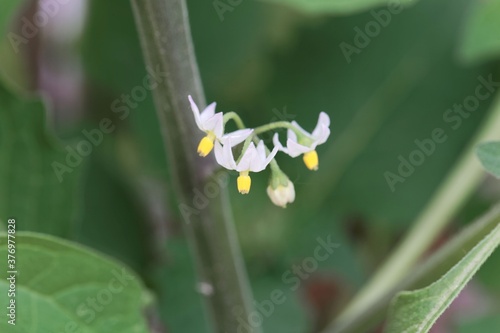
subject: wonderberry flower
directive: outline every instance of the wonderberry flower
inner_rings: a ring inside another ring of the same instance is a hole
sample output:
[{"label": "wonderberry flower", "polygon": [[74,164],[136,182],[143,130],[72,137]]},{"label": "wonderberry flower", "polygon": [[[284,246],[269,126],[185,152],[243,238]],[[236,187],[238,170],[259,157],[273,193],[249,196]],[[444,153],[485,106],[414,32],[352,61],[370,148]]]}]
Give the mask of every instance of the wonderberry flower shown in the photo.
[{"label": "wonderberry flower", "polygon": [[232,148],[235,144],[230,137],[222,144],[218,142],[215,143],[215,154],[217,162],[226,169],[238,171],[240,174],[237,180],[238,191],[243,194],[249,193],[251,186],[251,179],[249,175],[250,172],[259,172],[265,169],[270,162],[275,156],[278,150],[278,147],[274,147],[273,151],[266,155],[266,148],[263,141],[260,141],[256,147],[252,141],[243,152],[239,159],[235,160],[233,155]]},{"label": "wonderberry flower", "polygon": [[206,136],[201,139],[197,149],[200,156],[205,157],[211,152],[214,147],[214,142],[219,141],[223,143],[230,138],[233,146],[242,142],[252,133],[252,129],[244,129],[229,133],[224,135],[224,121],[222,112],[215,113],[216,103],[214,102],[209,105],[200,113],[199,108],[193,100],[191,96],[188,96],[193,114],[198,128],[206,133]]},{"label": "wonderberry flower", "polygon": [[302,154],[304,162],[308,169],[313,170],[318,170],[319,161],[317,153],[315,149],[319,145],[326,142],[330,134],[330,118],[325,112],[321,112],[316,126],[312,133],[307,132],[294,121],[291,124],[297,128],[302,135],[297,135],[293,130],[289,129],[287,135],[286,148],[280,143],[278,133],[276,133],[273,139],[274,144],[282,151],[292,157],[296,157]]}]

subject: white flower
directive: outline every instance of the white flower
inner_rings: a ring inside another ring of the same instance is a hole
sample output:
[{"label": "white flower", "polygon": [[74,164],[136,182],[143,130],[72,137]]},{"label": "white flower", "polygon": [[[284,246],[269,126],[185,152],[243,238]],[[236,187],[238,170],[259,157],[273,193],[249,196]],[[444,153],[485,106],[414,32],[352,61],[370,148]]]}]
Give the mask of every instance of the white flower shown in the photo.
[{"label": "white flower", "polygon": [[271,184],[267,188],[267,193],[271,200],[274,204],[281,207],[286,208],[287,204],[294,202],[295,198],[295,191],[293,182],[289,181],[286,185],[279,184],[275,189]]},{"label": "white flower", "polygon": [[231,138],[228,138],[222,145],[218,142],[215,143],[215,156],[218,163],[227,169],[240,172],[237,182],[239,192],[246,195],[249,191],[251,186],[251,179],[248,172],[259,172],[265,169],[267,166],[275,156],[278,150],[278,147],[274,147],[273,151],[266,156],[266,148],[263,141],[260,141],[256,147],[252,141],[237,162],[233,155],[232,148],[234,145]]},{"label": "white flower", "polygon": [[212,151],[215,141],[219,141],[223,143],[230,138],[233,146],[243,142],[252,133],[253,129],[244,129],[229,133],[224,135],[224,118],[222,112],[215,113],[216,103],[214,102],[209,105],[200,113],[199,108],[193,100],[190,94],[188,97],[195,120],[196,123],[199,129],[203,131],[207,134],[200,142],[198,146],[198,153],[203,157],[207,156]]},{"label": "white flower", "polygon": [[315,150],[317,146],[325,142],[328,138],[330,134],[330,118],[325,112],[321,112],[316,126],[312,133],[307,132],[294,121],[292,123],[302,134],[299,138],[293,130],[289,129],[287,135],[288,136],[285,148],[279,141],[278,133],[276,133],[273,139],[274,144],[282,151],[292,157],[296,157],[304,153],[304,162],[310,170],[318,170],[318,157]]}]

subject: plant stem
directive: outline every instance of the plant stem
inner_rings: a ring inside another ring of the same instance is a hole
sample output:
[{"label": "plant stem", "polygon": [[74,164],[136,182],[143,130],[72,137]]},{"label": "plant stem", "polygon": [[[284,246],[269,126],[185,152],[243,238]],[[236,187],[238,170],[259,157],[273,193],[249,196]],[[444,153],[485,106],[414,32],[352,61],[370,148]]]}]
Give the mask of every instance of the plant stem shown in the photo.
[{"label": "plant stem", "polygon": [[376,305],[378,301],[386,295],[391,289],[405,278],[413,266],[436,239],[450,221],[453,216],[462,206],[484,177],[484,171],[475,155],[475,146],[480,142],[500,137],[500,95],[498,95],[489,116],[485,120],[479,131],[444,182],[421,213],[404,239],[364,288],[360,291],[346,308],[338,317],[332,326],[352,321],[359,314]]},{"label": "plant stem", "polygon": [[257,135],[261,134],[265,132],[280,128],[284,128],[292,130],[299,137],[303,137],[304,135],[303,133],[290,123],[285,121],[278,121],[280,122],[275,122],[260,126],[254,129],[254,134]]},{"label": "plant stem", "polygon": [[232,112],[229,112],[225,113],[223,118],[224,120],[224,126],[229,120],[233,120],[236,124],[239,129],[245,129],[246,127],[243,122],[242,120],[237,113],[230,111]]},{"label": "plant stem", "polygon": [[[202,107],[205,101],[193,48],[185,0],[131,0],[135,18],[147,66],[157,73],[161,73],[164,79],[153,91],[157,111],[169,160],[170,179],[184,222],[185,232],[197,265],[198,282],[215,332],[237,332],[240,325],[238,319],[247,322],[252,297],[234,227],[226,188],[220,188],[220,195],[211,199],[204,205],[195,202],[193,189],[203,190],[206,184],[213,182],[210,177],[215,175],[216,164],[212,156],[203,159],[197,156],[196,149],[201,133],[196,128],[187,97],[189,93]],[[252,329],[252,333],[260,332],[260,329]]]}]

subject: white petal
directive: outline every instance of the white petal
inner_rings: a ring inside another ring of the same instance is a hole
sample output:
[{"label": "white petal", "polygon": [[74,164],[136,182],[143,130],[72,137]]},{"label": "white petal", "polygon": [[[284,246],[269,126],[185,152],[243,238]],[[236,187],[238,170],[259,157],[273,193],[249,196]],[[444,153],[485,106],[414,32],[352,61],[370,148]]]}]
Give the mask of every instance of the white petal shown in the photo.
[{"label": "white petal", "polygon": [[219,112],[214,115],[210,118],[203,122],[202,127],[203,125],[203,130],[208,131],[212,131],[218,139],[222,136],[223,132],[223,116],[222,112]]},{"label": "white petal", "polygon": [[258,159],[258,155],[254,144],[252,141],[248,147],[241,158],[238,164],[237,165],[236,170],[240,172],[243,171],[250,171],[252,163],[253,162],[254,164],[257,159]]},{"label": "white petal", "polygon": [[217,103],[213,102],[204,109],[205,110],[201,112],[200,117],[202,123],[210,118],[215,115],[216,104]]},{"label": "white petal", "polygon": [[257,152],[260,160],[264,161],[266,158],[266,148],[264,143],[262,140],[258,143],[257,148]]},{"label": "white petal", "polygon": [[[304,134],[308,136],[310,136],[310,133],[304,130],[296,121],[292,121],[291,124],[297,128]],[[294,134],[295,136],[295,133]]]},{"label": "white petal", "polygon": [[307,147],[289,139],[287,141],[287,145],[289,152],[289,156],[294,157],[296,157],[304,153],[314,150],[316,145],[314,145],[311,147]]},{"label": "white petal", "polygon": [[276,145],[267,157],[264,164],[264,168],[267,167],[267,166],[276,155],[278,151],[278,146],[277,148]]},{"label": "white petal", "polygon": [[239,130],[232,132],[228,133],[222,136],[222,137],[218,139],[224,144],[229,140],[233,146],[237,145],[245,140],[252,134],[253,130],[254,129],[241,129],[243,130]]},{"label": "white petal", "polygon": [[232,150],[232,146],[230,142],[229,143],[229,144],[223,146],[223,158],[227,166],[226,168],[233,170],[237,169],[236,168],[236,163],[233,154]]},{"label": "white petal", "polygon": [[282,145],[280,141],[279,140],[279,136],[276,132],[273,138],[273,142],[276,148],[277,146],[279,150],[285,152],[287,155],[288,153],[288,149]]},{"label": "white petal", "polygon": [[214,114],[213,118],[217,118],[218,119],[214,127],[213,131],[217,139],[223,136],[224,132],[224,126],[223,113],[221,112]]},{"label": "white petal", "polygon": [[312,136],[315,138],[319,138],[320,136],[320,132],[324,132],[324,130],[325,126],[328,130],[330,125],[330,120],[329,116],[325,112],[321,112],[318,119],[318,122],[313,132],[312,131]]},{"label": "white petal", "polygon": [[287,138],[292,140],[296,142],[297,142],[297,136],[295,132],[293,130],[289,129],[287,131]]},{"label": "white petal", "polygon": [[317,145],[322,144],[327,141],[327,140],[330,135],[330,129],[327,127],[323,125],[320,125],[314,136],[316,146]]},{"label": "white petal", "polygon": [[199,129],[204,130],[203,128],[199,109],[195,102],[193,100],[191,95],[188,96],[188,97],[191,107],[195,120],[196,123]]},{"label": "white petal", "polygon": [[250,171],[255,172],[259,172],[265,169],[270,162],[275,156],[278,151],[278,147],[274,147],[272,152],[266,157],[265,148],[263,141],[261,141],[262,145],[256,149],[258,155],[255,159],[251,161],[250,170]]},{"label": "white petal", "polygon": [[216,160],[218,164],[227,169],[230,169],[230,164],[228,164],[224,156],[224,149],[222,145],[217,141],[215,141],[215,145],[214,150]]}]

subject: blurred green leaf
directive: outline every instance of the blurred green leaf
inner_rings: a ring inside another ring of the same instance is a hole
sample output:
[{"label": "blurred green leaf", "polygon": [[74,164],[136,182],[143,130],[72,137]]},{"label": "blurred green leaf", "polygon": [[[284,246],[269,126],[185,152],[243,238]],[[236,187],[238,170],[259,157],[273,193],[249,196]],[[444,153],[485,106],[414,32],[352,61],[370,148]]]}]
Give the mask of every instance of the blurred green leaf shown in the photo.
[{"label": "blurred green leaf", "polygon": [[80,172],[79,162],[70,166],[66,164],[67,154],[47,131],[43,104],[36,100],[29,101],[21,100],[15,97],[0,86],[0,154],[1,158],[0,163],[0,219],[16,218],[18,222],[18,229],[25,231],[36,231],[66,237],[70,234],[72,227],[72,218],[76,208],[76,190]]},{"label": "blurred green leaf", "polygon": [[[248,91],[261,90],[262,81],[268,77],[270,69],[266,61],[265,55],[267,51],[273,44],[273,39],[277,39],[279,35],[290,33],[288,19],[283,17],[283,11],[278,11],[267,3],[259,1],[244,1],[239,5],[232,7],[231,11],[218,12],[214,7],[215,2],[210,1],[202,2],[194,0],[188,0],[189,15],[196,54],[208,101],[212,101],[212,96],[216,95],[219,108],[224,108],[224,102],[235,99]],[[240,105],[239,112],[244,105]]]},{"label": "blurred green leaf", "polygon": [[104,144],[97,148],[93,156],[89,157],[82,187],[83,207],[81,217],[82,222],[75,235],[74,240],[114,257],[125,263],[135,270],[147,276],[148,270],[154,260],[152,253],[154,245],[150,238],[150,225],[146,222],[148,218],[140,196],[144,195],[128,182],[123,170],[115,168],[121,161],[114,155],[117,149],[115,140],[109,138]]},{"label": "blurred green leaf", "polygon": [[[6,83],[15,88],[23,88],[27,86],[26,70],[23,66],[23,59],[20,55],[26,45],[32,39],[24,36],[20,29],[16,28],[14,24],[14,19],[22,4],[27,1],[15,0],[2,0],[0,3],[0,35],[2,38],[0,41],[0,78]],[[36,35],[40,30],[30,30]],[[26,25],[29,20],[22,22]]]},{"label": "blurred green leaf", "polygon": [[[166,171],[166,164],[163,143],[151,93],[147,88],[145,97],[140,99],[130,98],[132,92],[136,93],[137,89],[143,89],[145,80],[148,76],[144,63],[135,24],[130,5],[124,6],[123,1],[119,0],[100,1],[94,0],[89,2],[88,20],[84,32],[82,46],[82,57],[88,81],[91,86],[92,116],[99,121],[103,116],[115,118],[118,127],[123,128],[130,125],[132,134],[142,152],[141,159],[144,164],[143,168],[150,172],[150,168],[158,173]],[[126,96],[132,101],[129,105],[125,100]],[[153,68],[149,72],[157,70]]]},{"label": "blurred green leaf", "polygon": [[[256,310],[262,320],[262,328],[264,332],[276,332],[301,333],[309,331],[311,318],[304,311],[305,307],[303,303],[304,299],[304,293],[300,293],[291,289],[289,284],[284,283],[280,275],[273,276],[261,277],[252,284],[252,288],[254,292],[254,303]],[[280,295],[278,304],[273,299],[275,294]],[[249,322],[245,318],[241,318],[241,321]],[[251,319],[256,323],[259,319]]]},{"label": "blurred green leaf", "polygon": [[474,1],[474,8],[472,12],[468,17],[460,50],[462,57],[467,61],[474,61],[497,57],[500,55],[500,36],[498,32],[500,31],[500,21],[498,18],[500,14],[500,0],[489,0],[487,1]]},{"label": "blurred green leaf", "polygon": [[149,89],[145,89],[147,93],[137,99],[129,97],[130,105],[123,98],[143,89],[148,73],[145,69],[138,37],[130,4],[119,0],[100,1],[93,0],[89,2],[87,23],[83,32],[81,52],[88,86],[87,94],[90,123],[97,127],[102,118],[110,118],[117,129],[105,137],[102,144],[95,148],[93,155],[89,158],[85,184],[82,188],[83,194],[82,224],[76,236],[78,241],[118,258],[147,276],[149,272],[146,268],[151,267],[155,245],[151,240],[151,217],[147,203],[148,199],[140,186],[148,176],[162,186],[166,171],[165,153],[151,94]]},{"label": "blurred green leaf", "polygon": [[[75,331],[89,333],[114,332],[133,333],[147,333],[148,329],[142,312],[148,297],[143,285],[135,274],[121,264],[96,252],[69,242],[45,235],[30,233],[17,233],[14,239],[16,243],[15,255],[17,259],[16,266],[16,322],[15,326],[8,324],[6,318],[0,322],[0,330],[4,332],[17,333],[64,332]],[[3,269],[0,273],[0,292],[4,295],[8,294],[9,286],[7,278],[12,276]],[[7,259],[7,235],[3,233],[0,237],[0,256]],[[3,296],[0,302],[2,309],[6,309],[9,304],[9,298]]]},{"label": "blurred green leaf", "polygon": [[[500,204],[497,204],[488,211],[468,225],[458,234],[441,247],[421,264],[408,274],[407,278],[385,297],[378,302],[377,305],[346,322],[336,322],[323,332],[366,332],[371,327],[383,321],[391,301],[391,297],[395,296],[397,291],[402,290],[416,290],[427,287],[442,277],[462,260],[467,252],[471,251],[475,247],[493,231],[496,227],[500,225]],[[485,273],[484,268],[488,265],[494,264],[492,260],[494,256],[500,254],[497,250],[484,264],[478,274]],[[493,279],[497,276],[493,274]]]},{"label": "blurred green leaf", "polygon": [[103,1],[91,0],[89,4],[89,13],[82,44],[82,53],[86,72],[90,81],[102,88],[112,89],[116,94],[127,93],[136,85],[142,84],[144,77],[147,73],[145,69],[138,37],[130,5],[118,0]]},{"label": "blurred green leaf", "polygon": [[[384,223],[401,225],[414,218],[433,192],[471,137],[493,100],[493,93],[477,107],[476,111],[450,122],[449,115],[455,115],[454,104],[463,104],[465,99],[475,94],[475,90],[482,80],[488,78],[493,68],[487,65],[465,68],[455,61],[456,33],[462,23],[461,18],[467,10],[468,1],[424,0],[394,17],[391,23],[370,40],[359,54],[353,54],[349,65],[340,47],[343,42],[355,45],[356,27],[363,29],[375,18],[369,13],[325,20],[318,24],[301,29],[294,44],[285,52],[274,57],[273,81],[264,89],[273,93],[254,97],[255,105],[247,105],[248,110],[265,110],[243,114],[251,119],[248,123],[262,123],[274,118],[273,108],[287,107],[288,120],[296,120],[307,129],[314,129],[319,111],[326,111],[332,119],[332,135],[324,145],[318,147],[320,167],[317,173],[310,174],[299,161],[278,157],[280,164],[296,183],[297,201],[286,210],[287,219],[300,216],[297,211],[314,212],[321,207],[327,211],[342,210],[348,213],[355,212]],[[430,139],[432,131],[440,128],[445,131],[447,140],[435,146],[434,152],[404,177],[404,182],[398,183],[393,193],[384,176],[386,172],[398,173],[400,157],[408,159],[411,153],[421,151],[414,141]]]},{"label": "blurred green leaf", "polygon": [[464,321],[458,325],[457,333],[483,333],[496,332],[500,332],[500,317],[497,315],[491,315],[489,316],[483,317],[471,320]]},{"label": "blurred green leaf", "polygon": [[498,294],[500,294],[500,279],[497,278],[500,276],[500,251],[496,251],[490,258],[483,266],[479,272],[478,271],[477,277],[481,284],[489,290],[493,291]]},{"label": "blurred green leaf", "polygon": [[0,30],[2,34],[2,36],[7,37],[6,31],[7,31],[9,25],[12,20],[12,17],[15,12],[19,7],[19,5],[24,1],[18,0],[5,0],[1,2],[0,7]]},{"label": "blurred green leaf", "polygon": [[417,1],[415,0],[397,0],[393,1],[381,0],[268,0],[268,1],[282,4],[294,7],[296,9],[311,13],[316,13],[351,14],[351,13],[369,9],[373,7],[384,5],[395,6],[405,6]]},{"label": "blurred green leaf", "polygon": [[186,240],[172,238],[167,244],[168,261],[157,274],[156,281],[161,290],[159,298],[161,303],[162,316],[165,320],[166,326],[173,332],[177,331],[198,333],[207,332],[211,332],[210,326],[203,310],[202,303],[202,296],[198,289],[194,270],[195,264],[192,257]]},{"label": "blurred green leaf", "polygon": [[500,142],[489,142],[478,145],[477,150],[477,154],[482,164],[486,170],[498,178],[500,178]]},{"label": "blurred green leaf", "polygon": [[437,281],[425,288],[413,291],[405,291],[400,293],[393,299],[389,312],[388,326],[385,332],[390,333],[395,333],[406,332],[411,333],[415,332],[424,333],[429,331],[434,323],[458,295],[500,243],[500,223],[449,271]]}]

